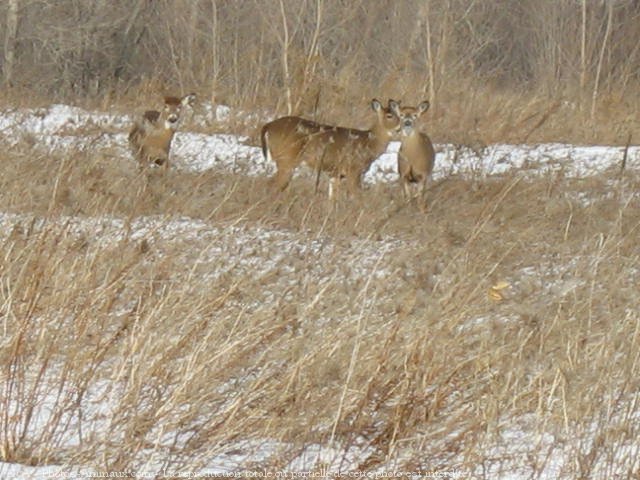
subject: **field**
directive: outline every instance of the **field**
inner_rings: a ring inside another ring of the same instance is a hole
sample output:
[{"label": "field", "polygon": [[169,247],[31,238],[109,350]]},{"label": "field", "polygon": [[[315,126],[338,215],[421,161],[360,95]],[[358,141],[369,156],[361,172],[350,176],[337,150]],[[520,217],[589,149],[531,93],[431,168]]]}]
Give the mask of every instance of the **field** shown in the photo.
[{"label": "field", "polygon": [[270,114],[236,111],[204,102],[189,116],[175,140],[170,174],[140,173],[125,146],[131,117],[123,111],[96,111],[65,105],[6,109],[0,112],[0,306],[0,478],[48,478],[60,471],[79,477],[108,472],[128,472],[149,478],[236,472],[304,472],[390,474],[396,472],[482,479],[635,478],[640,474],[640,201],[640,148],[559,144],[463,146],[439,143],[435,181],[423,208],[404,202],[394,173],[396,144],[372,166],[360,195],[329,201],[324,178],[316,190],[314,174],[301,171],[284,194],[275,194],[268,181],[275,167],[264,162],[253,132]]}]

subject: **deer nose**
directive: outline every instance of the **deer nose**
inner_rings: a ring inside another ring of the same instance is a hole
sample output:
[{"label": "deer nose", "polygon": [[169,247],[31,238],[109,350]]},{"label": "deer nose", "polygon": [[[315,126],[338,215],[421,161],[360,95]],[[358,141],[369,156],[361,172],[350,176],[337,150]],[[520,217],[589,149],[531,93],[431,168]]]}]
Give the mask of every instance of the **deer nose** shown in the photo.
[{"label": "deer nose", "polygon": [[414,122],[410,119],[405,119],[404,122],[404,127],[412,127],[413,123]]},{"label": "deer nose", "polygon": [[174,114],[172,114],[168,116],[168,120],[170,123],[174,123],[177,122],[178,118],[178,116]]}]

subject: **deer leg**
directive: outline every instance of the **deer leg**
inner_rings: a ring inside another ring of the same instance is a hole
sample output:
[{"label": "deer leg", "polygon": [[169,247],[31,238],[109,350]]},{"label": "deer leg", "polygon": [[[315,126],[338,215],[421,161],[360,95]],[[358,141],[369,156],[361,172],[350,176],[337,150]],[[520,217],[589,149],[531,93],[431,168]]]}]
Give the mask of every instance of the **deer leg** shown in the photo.
[{"label": "deer leg", "polygon": [[361,188],[361,176],[359,173],[351,172],[344,178],[347,182],[347,188],[349,195],[354,196]]},{"label": "deer leg", "polygon": [[419,204],[422,211],[426,211],[426,196],[432,184],[432,179],[431,175],[426,175],[422,181],[420,187]]},{"label": "deer leg", "polygon": [[411,201],[412,195],[411,189],[409,181],[405,178],[401,178],[402,185],[403,191],[403,196],[406,203],[408,203]]},{"label": "deer leg", "polygon": [[328,196],[330,200],[334,200],[334,196],[336,191],[338,190],[338,186],[339,178],[334,177],[330,177],[329,183]]},{"label": "deer leg", "polygon": [[276,174],[273,178],[276,187],[280,192],[284,191],[287,187],[292,177],[293,173],[293,169],[289,168],[279,167]]}]

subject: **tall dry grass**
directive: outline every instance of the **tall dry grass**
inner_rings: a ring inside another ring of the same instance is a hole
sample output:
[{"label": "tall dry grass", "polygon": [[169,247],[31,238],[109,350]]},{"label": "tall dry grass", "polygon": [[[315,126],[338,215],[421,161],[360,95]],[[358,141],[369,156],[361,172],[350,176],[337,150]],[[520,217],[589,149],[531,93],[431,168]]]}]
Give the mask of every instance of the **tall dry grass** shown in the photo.
[{"label": "tall dry grass", "polygon": [[400,98],[413,105],[429,96],[432,106],[428,122],[436,140],[469,143],[505,141],[564,141],[618,144],[637,131],[640,50],[638,45],[640,10],[635,0],[558,2],[554,0],[488,0],[480,2],[457,0],[354,0],[274,0],[104,1],[61,0],[51,1],[11,0],[0,5],[0,24],[5,25],[0,67],[5,88],[0,94],[0,102],[19,103],[26,100],[92,102],[107,106],[124,102],[140,106],[140,97],[197,91],[201,98],[251,110],[266,109],[274,115],[296,113],[334,124],[362,125],[362,108],[374,97]]},{"label": "tall dry grass", "polygon": [[[322,195],[312,195],[313,183],[301,178],[286,193],[274,198],[263,180],[217,173],[140,177],[132,164],[93,157],[90,152],[72,152],[59,158],[37,157],[25,144],[3,151],[0,185],[1,290],[0,461],[40,465],[90,466],[100,471],[149,470],[196,471],[216,459],[248,468],[297,469],[291,462],[305,452],[312,459],[317,445],[334,448],[334,464],[344,471],[387,469],[432,471],[457,469],[482,479],[526,470],[534,479],[551,463],[559,478],[604,478],[637,476],[639,323],[638,178],[633,172],[572,180],[557,172],[524,179],[515,173],[486,179],[450,178],[433,186],[426,213],[402,203],[397,185],[376,185],[357,197],[332,204]],[[326,457],[305,465],[320,470]]]}]

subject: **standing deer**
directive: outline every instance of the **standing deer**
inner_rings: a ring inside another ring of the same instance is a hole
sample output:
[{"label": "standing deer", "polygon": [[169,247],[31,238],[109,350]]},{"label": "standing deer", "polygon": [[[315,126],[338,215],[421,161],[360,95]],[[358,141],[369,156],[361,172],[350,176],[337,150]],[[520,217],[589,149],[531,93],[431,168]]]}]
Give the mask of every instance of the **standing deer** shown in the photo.
[{"label": "standing deer", "polygon": [[416,128],[416,123],[419,117],[427,111],[430,105],[428,101],[424,101],[416,107],[400,107],[399,102],[393,102],[392,109],[401,122],[401,145],[398,155],[397,167],[405,198],[410,201],[412,197],[410,184],[420,184],[419,198],[423,199],[428,184],[431,180],[435,162],[435,152],[429,137]]},{"label": "standing deer", "polygon": [[369,130],[360,130],[336,126],[323,125],[303,118],[290,116],[282,117],[264,125],[261,132],[261,137],[263,153],[267,161],[274,161],[277,169],[274,179],[277,188],[281,191],[286,189],[296,168],[303,162],[317,172],[325,172],[330,176],[329,195],[331,199],[336,184],[340,179],[344,178],[351,193],[361,187],[361,179],[375,159],[384,152],[393,136],[400,128],[400,119],[393,111],[393,101],[389,102],[387,109],[375,98],[370,104],[376,115],[376,121]]},{"label": "standing deer", "polygon": [[135,121],[128,138],[130,147],[134,157],[141,168],[151,165],[162,166],[166,172],[169,168],[169,154],[172,140],[178,126],[183,106],[193,106],[196,98],[195,94],[191,93],[181,98],[170,96],[164,97],[164,106],[162,111],[151,110],[147,111]]}]

